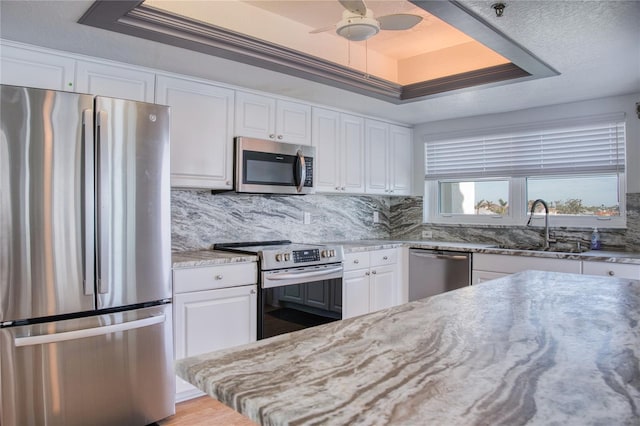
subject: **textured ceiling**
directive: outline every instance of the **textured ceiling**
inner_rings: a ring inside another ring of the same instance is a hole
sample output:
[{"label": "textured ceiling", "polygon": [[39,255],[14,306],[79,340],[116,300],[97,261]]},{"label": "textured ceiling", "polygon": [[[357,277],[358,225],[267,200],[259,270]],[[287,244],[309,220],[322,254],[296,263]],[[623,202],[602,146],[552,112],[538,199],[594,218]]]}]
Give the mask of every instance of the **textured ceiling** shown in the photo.
[{"label": "textured ceiling", "polygon": [[494,1],[466,1],[462,3],[561,73],[557,76],[496,87],[479,88],[403,105],[396,105],[293,77],[177,48],[77,24],[78,20],[93,1],[21,1],[1,0],[0,5],[0,37],[12,40],[187,74],[274,93],[344,109],[412,124],[444,119],[486,114],[603,97],[640,92],[640,1],[508,1],[504,16],[497,19],[490,6]]}]

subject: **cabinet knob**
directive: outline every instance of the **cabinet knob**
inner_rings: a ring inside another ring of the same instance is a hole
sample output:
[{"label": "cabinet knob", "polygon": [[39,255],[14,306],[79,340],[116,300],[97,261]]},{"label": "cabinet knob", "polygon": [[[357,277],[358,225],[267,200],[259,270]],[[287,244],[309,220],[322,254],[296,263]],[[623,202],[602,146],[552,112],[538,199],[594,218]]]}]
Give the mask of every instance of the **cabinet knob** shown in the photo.
[{"label": "cabinet knob", "polygon": [[341,190],[344,191],[345,191],[345,187],[341,187]]},{"label": "cabinet knob", "polygon": [[359,262],[358,258],[357,260],[356,258],[353,262],[354,264],[358,264]]},{"label": "cabinet knob", "polygon": [[383,260],[388,260],[388,256],[383,256]]},{"label": "cabinet knob", "polygon": [[335,190],[340,190],[340,187],[335,187]]},{"label": "cabinet knob", "polygon": [[283,136],[282,135],[278,135],[277,138],[277,139],[282,140],[283,138]]},{"label": "cabinet knob", "polygon": [[219,275],[221,274],[215,276],[216,281],[217,280],[221,280],[223,279],[223,275]]},{"label": "cabinet knob", "polygon": [[256,290],[255,289],[251,289],[250,292],[250,294],[256,294]]},{"label": "cabinet knob", "polygon": [[375,275],[376,273],[377,275],[377,273],[374,269],[371,273]]},{"label": "cabinet knob", "polygon": [[369,276],[371,274],[368,272],[369,271],[365,272],[365,276]]},{"label": "cabinet knob", "polygon": [[615,272],[611,270],[609,270],[608,273],[609,276],[615,276]]},{"label": "cabinet knob", "polygon": [[225,184],[226,185],[230,185],[231,184],[230,181],[226,181]]},{"label": "cabinet knob", "polygon": [[271,139],[275,139],[276,135],[274,134],[270,134],[269,137]]}]

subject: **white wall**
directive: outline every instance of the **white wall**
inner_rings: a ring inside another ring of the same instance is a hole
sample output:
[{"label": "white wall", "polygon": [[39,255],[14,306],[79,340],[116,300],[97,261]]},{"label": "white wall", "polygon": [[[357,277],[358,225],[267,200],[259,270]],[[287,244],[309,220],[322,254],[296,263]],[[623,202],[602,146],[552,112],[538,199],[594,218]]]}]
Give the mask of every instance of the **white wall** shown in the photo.
[{"label": "white wall", "polygon": [[542,121],[573,118],[584,116],[622,112],[626,113],[627,129],[627,193],[640,193],[640,120],[637,115],[635,104],[640,101],[640,92],[634,94],[595,99],[573,103],[561,104],[495,114],[483,115],[424,123],[414,127],[414,154],[415,162],[414,195],[424,195],[424,156],[423,143],[425,135],[436,135],[476,129],[480,130],[489,128],[516,125]]}]

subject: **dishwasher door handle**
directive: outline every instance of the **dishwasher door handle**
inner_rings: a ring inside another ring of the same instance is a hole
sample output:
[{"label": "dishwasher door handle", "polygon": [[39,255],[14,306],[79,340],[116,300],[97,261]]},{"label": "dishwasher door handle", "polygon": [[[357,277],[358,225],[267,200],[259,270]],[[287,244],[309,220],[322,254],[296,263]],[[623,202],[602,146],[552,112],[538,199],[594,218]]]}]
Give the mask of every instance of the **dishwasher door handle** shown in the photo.
[{"label": "dishwasher door handle", "polygon": [[412,256],[424,258],[440,259],[453,260],[468,260],[469,256],[467,255],[454,255],[434,253],[428,253],[410,252],[411,257]]},{"label": "dishwasher door handle", "polygon": [[439,259],[454,260],[467,260],[468,258],[468,256],[464,255],[436,255],[435,257]]}]

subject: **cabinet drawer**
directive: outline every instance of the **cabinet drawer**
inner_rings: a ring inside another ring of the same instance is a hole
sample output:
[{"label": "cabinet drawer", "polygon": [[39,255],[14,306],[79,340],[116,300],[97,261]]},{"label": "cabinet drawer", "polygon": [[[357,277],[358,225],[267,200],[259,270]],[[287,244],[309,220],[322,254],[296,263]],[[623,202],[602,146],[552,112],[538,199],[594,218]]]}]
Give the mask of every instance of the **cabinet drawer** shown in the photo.
[{"label": "cabinet drawer", "polygon": [[604,262],[584,261],[583,264],[583,274],[590,275],[609,276],[619,278],[640,279],[640,265],[622,264]]},{"label": "cabinet drawer", "polygon": [[386,265],[398,263],[397,262],[398,253],[397,255],[397,249],[385,249],[383,250],[370,251],[370,264],[373,268],[373,266],[381,266]]},{"label": "cabinet drawer", "polygon": [[181,293],[222,288],[232,287],[257,283],[257,265],[254,261],[250,263],[244,263],[220,265],[205,267],[178,269],[173,271],[174,283],[174,293]]},{"label": "cabinet drawer", "polygon": [[505,273],[514,273],[526,270],[537,270],[557,272],[563,272],[581,274],[581,261],[575,260],[544,258],[526,256],[508,255],[475,254],[473,258],[473,269],[478,270]]},{"label": "cabinet drawer", "polygon": [[369,268],[370,264],[369,252],[364,251],[366,252],[349,253],[345,255],[344,266],[344,270],[347,271],[366,268]]}]

